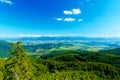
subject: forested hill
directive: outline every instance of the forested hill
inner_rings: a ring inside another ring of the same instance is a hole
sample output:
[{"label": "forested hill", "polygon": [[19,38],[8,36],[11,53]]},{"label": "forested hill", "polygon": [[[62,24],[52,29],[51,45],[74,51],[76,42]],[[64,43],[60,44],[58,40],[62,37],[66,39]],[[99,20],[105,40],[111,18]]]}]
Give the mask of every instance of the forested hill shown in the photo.
[{"label": "forested hill", "polygon": [[120,56],[113,53],[112,55],[107,53],[106,54],[102,52],[96,52],[80,51],[75,51],[71,50],[47,54],[40,56],[42,57],[37,58],[32,55],[30,56],[28,56],[26,51],[23,47],[22,42],[18,42],[16,43],[12,43],[11,47],[9,51],[11,55],[7,58],[0,58],[0,80],[120,80]]},{"label": "forested hill", "polygon": [[106,54],[113,55],[120,56],[120,48],[114,48],[116,49],[104,50],[106,51],[100,51],[104,54]]},{"label": "forested hill", "polygon": [[8,51],[10,48],[10,43],[5,41],[0,40],[0,57],[4,57],[8,55]]}]

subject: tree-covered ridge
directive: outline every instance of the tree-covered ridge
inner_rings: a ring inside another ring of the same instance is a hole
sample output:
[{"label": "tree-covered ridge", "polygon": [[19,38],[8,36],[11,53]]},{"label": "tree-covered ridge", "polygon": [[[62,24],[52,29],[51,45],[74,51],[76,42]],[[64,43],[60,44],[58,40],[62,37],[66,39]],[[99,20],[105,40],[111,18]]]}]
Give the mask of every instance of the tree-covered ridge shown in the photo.
[{"label": "tree-covered ridge", "polygon": [[0,40],[0,57],[8,56],[9,55],[8,50],[10,49],[10,45],[9,42],[3,41]]},{"label": "tree-covered ridge", "polygon": [[[114,48],[114,52],[112,54],[112,50],[109,50],[97,52],[91,52],[78,50],[76,51],[71,50],[73,51],[65,51],[59,52],[54,54],[54,53],[42,55],[41,58],[47,60],[63,61],[66,62],[76,61],[85,62],[100,62],[110,64],[112,65],[120,68],[120,63],[119,65],[120,61],[120,55],[116,55],[119,49],[120,48],[116,49],[116,53]],[[110,55],[109,53],[110,51]]]},{"label": "tree-covered ridge", "polygon": [[[97,53],[92,52],[74,51],[67,51],[63,53],[44,55],[40,57],[42,58],[36,58],[30,57],[27,55],[27,51],[23,49],[22,42],[11,43],[11,48],[8,52],[12,55],[7,58],[0,58],[0,80],[120,80],[120,70],[119,63],[120,59],[119,56],[115,56],[105,55],[101,53],[103,52],[95,52]],[[110,61],[115,60],[116,63]],[[116,58],[117,57],[119,58]],[[110,62],[112,63],[109,63]]]}]

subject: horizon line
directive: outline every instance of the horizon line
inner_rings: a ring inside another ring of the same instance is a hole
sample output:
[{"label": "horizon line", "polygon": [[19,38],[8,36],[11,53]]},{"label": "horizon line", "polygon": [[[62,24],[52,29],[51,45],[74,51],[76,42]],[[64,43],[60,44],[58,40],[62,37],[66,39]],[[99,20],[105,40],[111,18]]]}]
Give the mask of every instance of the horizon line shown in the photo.
[{"label": "horizon line", "polygon": [[90,36],[76,35],[55,35],[57,34],[53,35],[54,34],[46,35],[25,35],[21,34],[23,35],[19,34],[21,35],[11,36],[13,35],[5,36],[0,36],[1,40],[3,38],[14,38],[12,39],[17,38],[34,38],[47,37],[79,37],[92,38],[120,38],[120,36]]}]

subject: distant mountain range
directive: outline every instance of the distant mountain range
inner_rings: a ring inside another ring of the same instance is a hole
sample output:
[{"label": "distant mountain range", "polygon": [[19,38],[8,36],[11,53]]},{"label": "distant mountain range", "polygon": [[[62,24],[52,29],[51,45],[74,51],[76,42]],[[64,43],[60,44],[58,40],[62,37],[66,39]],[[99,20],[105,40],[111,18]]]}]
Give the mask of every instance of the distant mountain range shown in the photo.
[{"label": "distant mountain range", "polygon": [[0,38],[2,40],[13,41],[17,41],[21,40],[19,41],[33,40],[91,40],[92,41],[99,40],[106,41],[104,40],[109,41],[119,41],[120,39],[120,38],[114,38],[110,37],[112,38],[108,38],[104,37],[106,38],[102,37],[104,38],[100,37],[102,38],[98,37],[99,38],[93,37],[78,37],[72,36],[74,37],[70,36],[67,37],[66,35],[66,37],[62,36],[64,37],[60,36],[61,37],[57,36],[52,37],[48,36],[44,36],[42,37],[26,37],[12,38]]},{"label": "distant mountain range", "polygon": [[[63,45],[69,45],[73,45],[74,48],[83,48],[87,49],[87,48],[91,49],[95,50],[93,49],[97,49],[102,48],[100,49],[105,50],[117,48],[119,49],[115,50],[117,49],[113,50],[115,52],[120,50],[119,48],[120,46],[120,38],[100,38],[84,37],[57,37],[59,36],[55,37],[43,36],[45,37],[30,37],[14,38],[1,38],[0,41],[0,56],[3,56],[1,57],[8,55],[8,52],[7,52],[10,48],[10,46],[9,42],[12,42],[21,41],[25,43],[23,44],[30,45],[32,46],[28,46],[25,48],[29,50],[28,51],[31,49],[32,50],[34,48],[38,48],[34,50],[36,50],[40,48],[41,46],[45,46],[47,48],[49,47],[45,45],[48,45],[45,43],[50,43],[49,46],[50,47],[54,48],[54,46],[57,46],[63,44],[62,46],[59,47],[63,47]],[[69,46],[68,46],[69,48],[71,47]],[[81,45],[82,43],[82,47]]]}]

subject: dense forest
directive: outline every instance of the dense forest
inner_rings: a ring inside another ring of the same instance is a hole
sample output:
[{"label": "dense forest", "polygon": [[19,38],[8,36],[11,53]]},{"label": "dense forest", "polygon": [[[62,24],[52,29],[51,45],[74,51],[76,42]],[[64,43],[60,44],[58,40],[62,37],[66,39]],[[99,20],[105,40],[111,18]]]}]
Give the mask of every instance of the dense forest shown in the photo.
[{"label": "dense forest", "polygon": [[11,54],[9,56],[4,58],[0,58],[0,80],[120,80],[120,48],[109,50],[96,52],[92,52],[79,50],[69,50],[53,52],[49,54],[45,54],[36,58],[34,55],[28,55],[28,53],[24,48],[22,42],[18,42],[14,43],[11,43],[11,48],[9,47],[7,47],[11,49],[7,52]]}]

